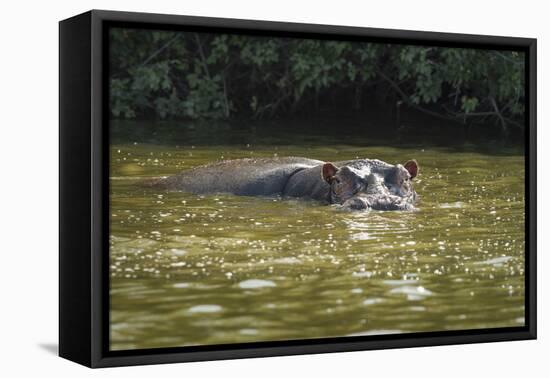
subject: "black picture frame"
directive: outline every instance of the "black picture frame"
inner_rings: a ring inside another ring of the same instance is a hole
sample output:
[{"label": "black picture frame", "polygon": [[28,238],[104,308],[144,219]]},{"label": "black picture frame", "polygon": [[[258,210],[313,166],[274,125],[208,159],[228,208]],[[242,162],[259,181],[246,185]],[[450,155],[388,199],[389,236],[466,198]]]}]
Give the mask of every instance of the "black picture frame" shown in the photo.
[{"label": "black picture frame", "polygon": [[[92,10],[59,23],[59,149],[59,204],[59,356],[90,367],[100,367],[241,358],[428,346],[532,339],[536,338],[536,60],[536,39],[335,26],[199,17]],[[175,30],[197,30],[215,32],[237,32],[246,34],[308,37],[461,47],[511,49],[524,51],[526,59],[526,170],[526,187],[525,326],[519,327],[317,339],[135,350],[131,351],[108,351],[109,302],[108,281],[108,198],[109,134],[106,129],[108,118],[107,88],[106,31],[112,25]]]}]

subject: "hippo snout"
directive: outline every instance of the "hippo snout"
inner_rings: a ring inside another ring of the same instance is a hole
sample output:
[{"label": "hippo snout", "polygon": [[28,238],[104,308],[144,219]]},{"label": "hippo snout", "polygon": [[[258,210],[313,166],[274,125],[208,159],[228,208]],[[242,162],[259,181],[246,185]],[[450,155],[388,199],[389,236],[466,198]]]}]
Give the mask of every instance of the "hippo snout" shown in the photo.
[{"label": "hippo snout", "polygon": [[361,210],[365,210],[369,208],[370,206],[366,198],[360,197],[354,197],[345,201],[342,205],[343,208],[347,210],[355,210],[353,211]]}]

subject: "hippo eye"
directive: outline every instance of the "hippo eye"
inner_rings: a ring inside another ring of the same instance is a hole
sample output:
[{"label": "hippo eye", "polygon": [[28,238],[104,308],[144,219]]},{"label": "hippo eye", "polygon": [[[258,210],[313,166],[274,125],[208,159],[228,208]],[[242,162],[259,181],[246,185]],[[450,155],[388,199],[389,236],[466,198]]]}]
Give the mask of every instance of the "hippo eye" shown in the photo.
[{"label": "hippo eye", "polygon": [[337,184],[340,184],[341,183],[340,179],[335,177],[334,180]]}]

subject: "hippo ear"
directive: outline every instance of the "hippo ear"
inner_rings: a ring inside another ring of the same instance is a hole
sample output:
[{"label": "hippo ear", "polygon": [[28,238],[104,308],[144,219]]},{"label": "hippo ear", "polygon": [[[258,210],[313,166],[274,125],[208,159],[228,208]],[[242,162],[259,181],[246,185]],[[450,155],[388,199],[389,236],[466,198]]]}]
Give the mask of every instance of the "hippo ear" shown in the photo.
[{"label": "hippo ear", "polygon": [[404,168],[408,171],[411,177],[411,179],[417,176],[418,174],[419,169],[418,164],[416,161],[417,160],[409,160],[411,161],[407,161],[404,165]]},{"label": "hippo ear", "polygon": [[331,183],[334,176],[338,170],[338,168],[328,161],[327,163],[323,164],[322,169],[322,177],[326,182],[330,184]]}]

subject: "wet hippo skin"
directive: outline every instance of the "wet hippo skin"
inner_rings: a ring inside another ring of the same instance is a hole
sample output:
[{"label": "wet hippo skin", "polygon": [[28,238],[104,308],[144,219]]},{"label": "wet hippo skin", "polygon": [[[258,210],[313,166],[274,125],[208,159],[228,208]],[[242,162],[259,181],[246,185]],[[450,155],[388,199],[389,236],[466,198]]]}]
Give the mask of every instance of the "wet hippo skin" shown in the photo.
[{"label": "wet hippo skin", "polygon": [[173,176],[162,178],[148,182],[149,186],[170,191],[182,191],[200,194],[215,193],[229,193],[246,196],[278,196],[311,199],[330,204],[338,204],[349,210],[413,210],[418,198],[412,183],[419,171],[417,162],[413,160],[400,164],[392,165],[376,159],[359,159],[332,163],[300,157],[282,157],[280,158],[267,158],[227,160],[197,167]]}]

